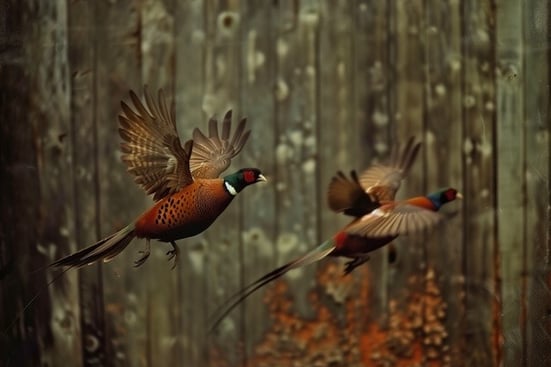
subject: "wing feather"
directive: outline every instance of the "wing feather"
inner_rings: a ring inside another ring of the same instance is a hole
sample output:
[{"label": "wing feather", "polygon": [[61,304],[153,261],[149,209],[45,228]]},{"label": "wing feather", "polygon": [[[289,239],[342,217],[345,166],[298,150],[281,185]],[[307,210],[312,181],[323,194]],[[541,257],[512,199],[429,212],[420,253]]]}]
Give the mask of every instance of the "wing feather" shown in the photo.
[{"label": "wing feather", "polygon": [[145,105],[133,90],[129,92],[130,97],[133,108],[125,102],[121,101],[122,112],[119,116],[119,134],[122,139],[121,146],[122,160],[127,166],[129,172],[135,176],[135,182],[141,186],[148,194],[153,194],[155,201],[178,191],[183,187],[193,182],[189,167],[189,158],[191,154],[193,141],[189,141],[182,147],[176,127],[174,109],[168,107],[163,91],[159,90],[157,100],[153,98],[145,85],[144,90]]},{"label": "wing feather", "polygon": [[362,218],[347,228],[346,232],[351,234],[374,238],[413,234],[433,227],[439,223],[445,216],[437,212],[414,205],[403,203],[391,203],[383,206],[362,217]]},{"label": "wing feather", "polygon": [[218,121],[214,118],[210,118],[208,126],[208,137],[196,127],[193,132],[194,149],[193,149],[190,160],[190,167],[193,177],[200,178],[216,178],[229,167],[232,158],[236,156],[241,150],[246,142],[250,134],[250,130],[245,131],[246,119],[242,119],[239,123],[232,137],[231,136],[232,111],[230,110],[225,115],[222,121],[221,136],[218,127]]},{"label": "wing feather", "polygon": [[370,212],[378,207],[378,203],[374,202],[370,196],[365,191],[360,184],[356,171],[350,171],[350,179],[343,172],[338,171],[329,184],[327,196],[329,208],[336,212],[343,212],[344,214],[353,216],[360,217]]},{"label": "wing feather", "polygon": [[360,178],[360,182],[364,189],[378,201],[387,201],[394,200],[396,193],[400,187],[401,181],[405,178],[417,155],[422,143],[415,143],[413,136],[408,141],[404,147],[397,146],[392,150],[389,162],[385,165],[379,164],[373,165],[361,174]]}]

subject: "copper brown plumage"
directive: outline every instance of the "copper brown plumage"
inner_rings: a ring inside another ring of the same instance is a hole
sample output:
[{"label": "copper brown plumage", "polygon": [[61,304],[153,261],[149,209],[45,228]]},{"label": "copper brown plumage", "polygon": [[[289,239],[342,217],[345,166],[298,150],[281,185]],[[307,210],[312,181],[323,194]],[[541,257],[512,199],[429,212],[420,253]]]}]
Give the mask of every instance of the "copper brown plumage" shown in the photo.
[{"label": "copper brown plumage", "polygon": [[196,235],[209,227],[231,202],[237,193],[247,186],[266,179],[258,168],[245,168],[222,178],[218,176],[229,167],[231,160],[241,151],[251,132],[245,130],[246,119],[242,119],[231,137],[232,112],[228,110],[222,122],[222,135],[218,131],[218,121],[212,117],[209,121],[208,138],[196,127],[193,132],[193,140],[188,140],[182,147],[177,130],[174,109],[168,107],[162,89],[158,93],[156,101],[144,87],[145,105],[134,92],[130,91],[133,108],[122,100],[121,105],[122,112],[119,116],[122,158],[135,180],[148,194],[152,194],[156,203],[135,221],[114,234],[82,250],[54,262],[51,266],[81,266],[100,260],[108,261],[117,255],[136,237],[146,239],[146,246],[135,263],[136,267],[143,264],[150,254],[150,239],[156,239],[172,244],[172,250],[168,252],[176,265],[178,250],[175,240]]}]

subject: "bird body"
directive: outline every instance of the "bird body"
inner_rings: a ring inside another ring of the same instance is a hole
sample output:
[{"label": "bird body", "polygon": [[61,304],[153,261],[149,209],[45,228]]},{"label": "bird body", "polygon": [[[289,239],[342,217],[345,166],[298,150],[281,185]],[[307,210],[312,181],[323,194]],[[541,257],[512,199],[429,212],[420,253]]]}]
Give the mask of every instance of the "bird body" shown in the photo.
[{"label": "bird body", "polygon": [[340,257],[355,258],[362,254],[366,254],[375,250],[393,241],[398,236],[392,236],[377,238],[371,238],[347,233],[346,229],[338,232],[333,236],[332,240],[335,245],[335,249],[328,255],[334,257]]},{"label": "bird body", "polygon": [[224,187],[224,182],[221,178],[211,180],[198,180],[176,193],[162,199],[138,218],[135,224],[135,231],[138,238],[145,238],[156,239],[167,242],[196,235],[207,229],[225,209],[234,198]]},{"label": "bird body", "polygon": [[232,296],[222,308],[222,311],[212,324],[211,331],[240,303],[257,290],[291,270],[319,261],[329,256],[350,258],[344,270],[345,276],[369,259],[369,253],[391,242],[399,236],[416,233],[434,226],[444,218],[438,211],[444,204],[462,196],[456,190],[450,187],[425,196],[419,196],[403,200],[395,201],[395,195],[413,163],[421,145],[410,139],[403,149],[396,147],[392,152],[390,162],[385,165],[375,165],[369,168],[358,177],[355,171],[352,171],[349,178],[340,171],[334,176],[329,185],[327,197],[329,206],[333,211],[354,217],[354,219],[332,237],[303,255],[271,271],[250,284]]}]

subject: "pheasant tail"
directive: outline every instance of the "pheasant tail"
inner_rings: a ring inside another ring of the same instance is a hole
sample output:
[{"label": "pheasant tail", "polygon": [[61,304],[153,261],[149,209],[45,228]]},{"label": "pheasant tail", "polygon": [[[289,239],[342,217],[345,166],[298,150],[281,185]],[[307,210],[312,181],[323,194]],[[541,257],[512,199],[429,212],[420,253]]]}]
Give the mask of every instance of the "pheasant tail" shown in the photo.
[{"label": "pheasant tail", "polygon": [[226,304],[219,309],[220,314],[215,319],[208,332],[214,331],[225,317],[236,307],[249,296],[262,287],[267,284],[282,276],[291,270],[314,263],[328,256],[336,248],[333,239],[326,241],[306,254],[286,264],[281,266],[266,274],[239,291],[228,299]]},{"label": "pheasant tail", "polygon": [[101,240],[96,243],[68,256],[62,258],[49,265],[55,267],[67,266],[74,267],[81,267],[101,259],[105,262],[109,261],[127,247],[130,242],[135,238],[134,225],[130,225],[117,232]]}]

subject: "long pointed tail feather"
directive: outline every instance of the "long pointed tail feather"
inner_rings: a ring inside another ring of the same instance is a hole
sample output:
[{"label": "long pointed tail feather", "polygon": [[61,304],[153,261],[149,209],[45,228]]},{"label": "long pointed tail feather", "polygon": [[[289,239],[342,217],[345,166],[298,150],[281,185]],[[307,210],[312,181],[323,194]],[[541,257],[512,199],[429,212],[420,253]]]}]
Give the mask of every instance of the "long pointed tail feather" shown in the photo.
[{"label": "long pointed tail feather", "polygon": [[215,314],[219,313],[209,330],[210,334],[216,329],[226,316],[230,314],[239,304],[256,291],[272,281],[282,276],[291,270],[314,263],[328,256],[335,248],[333,240],[328,240],[306,254],[290,262],[275,269],[256,280],[234,294],[221,306],[215,312]]},{"label": "long pointed tail feather", "polygon": [[127,247],[130,242],[135,238],[134,225],[130,225],[117,232],[101,240],[94,244],[75,253],[62,258],[49,265],[55,267],[67,266],[74,267],[81,267],[92,263],[99,260],[109,261]]}]

